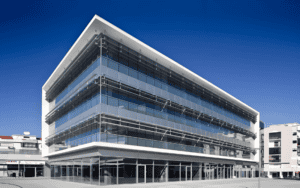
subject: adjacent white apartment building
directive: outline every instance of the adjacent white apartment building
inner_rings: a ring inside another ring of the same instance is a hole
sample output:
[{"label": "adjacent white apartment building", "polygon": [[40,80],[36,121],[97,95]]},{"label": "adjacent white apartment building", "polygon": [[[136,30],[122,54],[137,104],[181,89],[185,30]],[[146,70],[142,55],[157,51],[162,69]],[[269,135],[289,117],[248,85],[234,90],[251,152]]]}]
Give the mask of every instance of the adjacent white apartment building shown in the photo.
[{"label": "adjacent white apartment building", "polygon": [[298,149],[298,145],[300,141],[300,124],[296,123],[289,123],[283,124],[271,125],[265,129],[261,130],[262,146],[263,152],[263,170],[267,174],[269,178],[275,177],[284,178],[284,177],[299,176],[300,168],[300,150]]},{"label": "adjacent white apartment building", "polygon": [[24,132],[24,135],[19,135],[15,134],[11,136],[0,136],[0,177],[14,176],[15,177],[31,177],[44,176],[44,172],[45,160],[47,159],[42,157],[42,139],[32,135],[28,132]]}]

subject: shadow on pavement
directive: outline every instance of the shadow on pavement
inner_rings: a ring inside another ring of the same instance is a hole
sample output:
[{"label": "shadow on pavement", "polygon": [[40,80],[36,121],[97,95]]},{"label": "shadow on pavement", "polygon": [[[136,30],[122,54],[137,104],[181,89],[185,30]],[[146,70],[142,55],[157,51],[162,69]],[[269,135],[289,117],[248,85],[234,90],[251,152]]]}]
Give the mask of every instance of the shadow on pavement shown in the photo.
[{"label": "shadow on pavement", "polygon": [[18,185],[7,183],[0,183],[0,186],[2,184],[15,186],[20,188],[24,188]]}]

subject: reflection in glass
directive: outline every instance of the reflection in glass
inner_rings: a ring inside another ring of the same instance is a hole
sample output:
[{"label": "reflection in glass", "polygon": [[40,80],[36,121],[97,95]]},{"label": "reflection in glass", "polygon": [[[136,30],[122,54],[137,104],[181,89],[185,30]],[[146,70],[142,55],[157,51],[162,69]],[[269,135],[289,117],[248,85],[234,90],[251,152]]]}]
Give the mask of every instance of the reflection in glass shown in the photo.
[{"label": "reflection in glass", "polygon": [[154,168],[154,182],[166,182],[166,174],[167,166],[165,165],[155,165]]},{"label": "reflection in glass", "polygon": [[92,180],[92,184],[99,185],[99,157],[96,157],[91,159],[92,169],[91,173],[93,174],[91,174]]},{"label": "reflection in glass", "polygon": [[119,166],[119,184],[129,184],[136,183],[136,165],[122,164],[120,165]]},{"label": "reflection in glass", "polygon": [[54,170],[55,168],[55,179],[60,179],[61,175],[61,169],[60,165],[55,165]]},{"label": "reflection in glass", "polygon": [[168,173],[169,177],[168,181],[179,181],[179,174],[180,166],[169,166],[169,171]]}]

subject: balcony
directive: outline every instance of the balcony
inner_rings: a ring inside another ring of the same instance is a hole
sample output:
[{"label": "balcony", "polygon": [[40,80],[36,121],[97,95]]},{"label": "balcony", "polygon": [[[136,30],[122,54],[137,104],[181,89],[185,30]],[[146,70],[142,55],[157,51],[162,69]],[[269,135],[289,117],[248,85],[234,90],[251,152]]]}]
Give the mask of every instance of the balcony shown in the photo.
[{"label": "balcony", "polygon": [[274,143],[274,147],[281,147],[281,144],[279,143]]},{"label": "balcony", "polygon": [[41,150],[0,150],[0,154],[13,154],[20,155],[18,154],[23,155],[40,155],[42,154]]},{"label": "balcony", "polygon": [[271,137],[270,136],[269,141],[280,140],[281,140],[281,137]]},{"label": "balcony", "polygon": [[[146,147],[166,149],[189,152],[206,154],[223,156],[237,158],[236,153],[232,151],[231,154],[227,151],[223,151],[221,150],[218,154],[215,149],[211,148],[207,148],[199,147],[191,145],[186,145],[178,143],[163,141],[141,138],[129,136],[112,134],[102,133],[100,136],[97,132],[96,134],[92,134],[75,140],[65,142],[66,146],[61,146],[60,145],[59,150],[63,150],[69,148],[93,142],[103,142],[117,144],[140,146]],[[250,154],[246,154],[241,157],[247,159],[250,159]]]},{"label": "balcony", "polygon": [[[146,132],[153,131],[157,133],[155,134],[161,135],[170,136],[174,134],[181,136],[179,137],[185,136],[182,138],[188,138],[197,142],[206,143],[210,143],[210,144],[233,148],[241,150],[250,150],[250,143],[231,138],[206,131],[186,126],[187,125],[176,124],[173,122],[167,122],[169,121],[164,122],[158,121],[154,124],[149,124],[145,122],[144,123],[138,122],[131,120],[110,115],[101,115],[102,122],[109,121],[113,120],[119,123],[109,123],[114,126],[118,126],[124,123],[127,125],[123,128],[131,129],[135,129],[136,125],[140,127],[139,131],[148,131]],[[84,133],[83,129],[89,129],[99,123],[100,115],[96,116],[80,123],[62,132],[51,135],[46,138],[46,144],[50,146],[61,142],[65,140],[71,136],[72,138],[75,135]],[[173,125],[178,125],[177,127]]]}]

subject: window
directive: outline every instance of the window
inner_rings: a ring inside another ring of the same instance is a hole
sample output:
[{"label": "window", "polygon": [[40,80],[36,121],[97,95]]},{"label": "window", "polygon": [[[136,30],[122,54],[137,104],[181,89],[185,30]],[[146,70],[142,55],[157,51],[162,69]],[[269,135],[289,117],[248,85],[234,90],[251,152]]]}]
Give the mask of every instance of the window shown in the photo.
[{"label": "window", "polygon": [[269,139],[281,139],[281,132],[276,132],[278,133],[269,133]]},{"label": "window", "polygon": [[269,152],[270,156],[272,154],[281,154],[281,148],[269,148]]},{"label": "window", "polygon": [[297,152],[297,149],[293,149],[293,152]]},{"label": "window", "polygon": [[295,132],[294,131],[293,136],[297,135],[297,132]]},{"label": "window", "polygon": [[295,140],[293,140],[294,145],[296,143],[298,142]]},{"label": "window", "polygon": [[270,163],[275,162],[281,162],[281,156],[269,156],[269,161]]},{"label": "window", "polygon": [[274,143],[275,148],[276,147],[280,147],[280,143],[281,142],[277,141],[275,142]]},{"label": "window", "polygon": [[22,143],[21,146],[27,148],[36,148],[36,146],[37,148],[36,143]]}]

